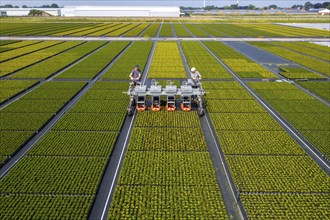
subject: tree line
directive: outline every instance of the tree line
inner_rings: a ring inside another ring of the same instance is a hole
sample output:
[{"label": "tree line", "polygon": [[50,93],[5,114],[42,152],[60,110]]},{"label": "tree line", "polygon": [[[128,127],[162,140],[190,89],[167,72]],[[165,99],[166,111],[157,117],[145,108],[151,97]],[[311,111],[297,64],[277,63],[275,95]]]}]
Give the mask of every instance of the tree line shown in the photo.
[{"label": "tree line", "polygon": [[[22,8],[58,8],[60,7],[56,4],[54,3],[50,5],[35,6],[31,7],[26,5],[22,5]],[[0,5],[0,8],[19,8],[19,6],[14,6],[11,4],[6,4],[4,5]]]},{"label": "tree line", "polygon": [[[241,6],[237,4],[233,4],[229,6],[219,7],[213,5],[204,7],[187,7],[181,6],[180,9],[183,10],[202,10],[200,9],[209,10],[207,11],[212,10],[259,10],[278,9],[283,9],[283,8],[276,6],[278,5],[272,4],[268,6],[260,7],[259,8],[251,4],[245,6]],[[307,2],[303,5],[298,5],[296,4],[291,7],[291,9],[296,9],[309,10],[313,8],[315,9],[326,8],[330,9],[330,2],[326,2],[313,4],[311,2]]]}]

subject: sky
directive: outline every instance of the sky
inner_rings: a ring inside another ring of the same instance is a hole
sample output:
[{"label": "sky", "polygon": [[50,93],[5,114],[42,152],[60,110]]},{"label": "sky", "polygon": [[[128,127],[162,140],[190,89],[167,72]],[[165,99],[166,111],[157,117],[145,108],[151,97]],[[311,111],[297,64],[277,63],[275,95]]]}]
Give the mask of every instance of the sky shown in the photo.
[{"label": "sky", "polygon": [[[203,7],[203,0],[180,0],[182,1],[174,0],[161,1],[157,0],[121,0],[117,1],[113,0],[100,0],[102,1],[84,0],[80,1],[76,0],[54,0],[50,1],[28,0],[1,0],[1,5],[8,4],[17,5],[21,7],[22,5],[33,6],[38,6],[50,4],[55,3],[61,6],[66,6],[89,5],[105,6],[117,5],[115,6],[121,5],[136,6],[134,5],[149,6],[184,6]],[[239,5],[245,6],[246,5],[252,4],[258,7],[267,6],[274,4],[281,7],[290,7],[295,4],[300,4],[304,5],[308,0],[301,1],[299,0],[290,1],[286,0],[279,0],[275,1],[271,0],[267,1],[255,0],[239,0]],[[208,0],[205,5],[215,5],[221,7],[227,5],[236,4],[236,0]],[[320,1],[309,1],[314,4],[317,3],[322,3],[328,0],[322,0]]]}]

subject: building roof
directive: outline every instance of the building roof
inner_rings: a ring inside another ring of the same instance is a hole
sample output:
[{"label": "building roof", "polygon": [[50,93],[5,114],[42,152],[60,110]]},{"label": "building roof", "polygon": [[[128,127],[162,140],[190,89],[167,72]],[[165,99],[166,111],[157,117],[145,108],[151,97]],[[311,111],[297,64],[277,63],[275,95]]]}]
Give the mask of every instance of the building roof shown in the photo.
[{"label": "building roof", "polygon": [[326,9],[319,11],[319,13],[330,13],[330,10],[329,9]]},{"label": "building roof", "polygon": [[145,10],[154,12],[163,12],[161,11],[168,12],[180,12],[180,8],[175,6],[65,6],[64,9],[84,10],[98,11],[98,10],[102,11],[107,10],[115,11],[126,10],[130,11],[130,10],[134,11],[139,10]]}]

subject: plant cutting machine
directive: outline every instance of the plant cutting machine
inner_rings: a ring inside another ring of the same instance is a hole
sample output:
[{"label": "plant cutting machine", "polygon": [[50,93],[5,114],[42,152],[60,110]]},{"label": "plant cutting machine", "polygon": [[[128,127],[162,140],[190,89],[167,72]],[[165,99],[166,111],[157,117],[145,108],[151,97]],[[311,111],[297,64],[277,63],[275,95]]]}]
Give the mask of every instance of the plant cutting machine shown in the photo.
[{"label": "plant cutting machine", "polygon": [[[157,81],[153,79],[149,88],[145,85],[141,84],[134,85],[134,83],[130,83],[130,87],[126,93],[130,96],[130,101],[127,110],[129,116],[133,115],[134,109],[138,111],[143,111],[147,110],[149,105],[151,110],[156,112],[161,110],[161,97],[166,97],[166,105],[165,109],[168,111],[173,111],[177,110],[177,103],[179,104],[178,107],[183,111],[187,112],[192,110],[192,103],[196,103],[197,107],[197,112],[200,117],[203,116],[205,111],[204,106],[203,96],[206,94],[201,84],[201,83],[193,81],[192,79],[188,79],[187,81],[183,81],[180,88],[175,85],[169,79],[165,88],[160,85],[159,86]],[[179,101],[177,101],[177,97],[180,97]],[[147,97],[152,97],[148,100]]]}]

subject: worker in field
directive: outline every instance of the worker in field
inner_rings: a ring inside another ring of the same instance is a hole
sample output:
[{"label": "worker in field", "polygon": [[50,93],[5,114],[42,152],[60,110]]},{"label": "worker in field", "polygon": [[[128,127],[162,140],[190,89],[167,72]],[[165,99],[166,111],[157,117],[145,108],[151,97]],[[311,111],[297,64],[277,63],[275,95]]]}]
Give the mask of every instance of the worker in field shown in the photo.
[{"label": "worker in field", "polygon": [[135,85],[139,84],[139,81],[141,77],[141,73],[140,71],[139,66],[137,63],[134,68],[131,72],[129,76],[132,81],[134,84]]},{"label": "worker in field", "polygon": [[195,67],[192,67],[191,70],[191,76],[195,84],[196,87],[199,83],[199,82],[202,78],[201,79],[201,74],[197,71]]}]

